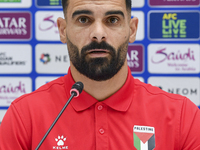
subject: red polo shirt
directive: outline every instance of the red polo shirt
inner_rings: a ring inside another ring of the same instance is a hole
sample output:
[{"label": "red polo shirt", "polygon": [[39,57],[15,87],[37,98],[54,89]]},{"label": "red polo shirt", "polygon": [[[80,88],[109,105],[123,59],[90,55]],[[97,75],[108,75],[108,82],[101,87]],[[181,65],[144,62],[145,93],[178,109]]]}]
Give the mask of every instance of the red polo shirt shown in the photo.
[{"label": "red polo shirt", "polygon": [[[141,82],[133,78],[129,69],[127,81],[122,88],[106,100],[99,102],[87,93],[83,91],[78,98],[74,98],[70,103],[40,148],[40,150],[66,149],[71,150],[132,150],[136,149],[141,150],[149,149],[162,150],[196,150],[200,149],[200,111],[191,101],[184,97],[177,95],[166,93],[158,88]],[[70,69],[68,75],[57,79],[43,86],[30,94],[25,95],[15,100],[9,108],[4,118],[0,127],[0,150],[26,150],[35,149],[42,138],[70,96],[69,92],[74,82],[72,78]]]}]

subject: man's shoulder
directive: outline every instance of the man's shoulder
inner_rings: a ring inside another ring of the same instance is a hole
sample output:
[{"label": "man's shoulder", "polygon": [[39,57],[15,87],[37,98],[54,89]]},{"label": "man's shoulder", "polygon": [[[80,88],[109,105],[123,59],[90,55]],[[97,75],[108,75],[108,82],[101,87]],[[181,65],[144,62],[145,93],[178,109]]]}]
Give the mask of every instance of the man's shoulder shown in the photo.
[{"label": "man's shoulder", "polygon": [[137,79],[134,80],[135,85],[135,89],[141,92],[145,92],[149,95],[157,97],[166,97],[168,99],[181,100],[181,101],[187,97],[181,95],[167,92],[161,89],[160,87],[154,86],[153,85],[142,82]]},{"label": "man's shoulder", "polygon": [[37,92],[47,91],[50,90],[52,88],[54,88],[58,86],[59,87],[65,84],[64,80],[65,81],[64,77],[65,78],[66,77],[61,76],[63,77],[60,77],[45,84],[41,86],[36,90],[32,93]]},{"label": "man's shoulder", "polygon": [[149,108],[155,108],[156,110],[160,110],[164,113],[165,112],[173,111],[171,112],[177,112],[181,115],[179,117],[183,115],[184,117],[184,112],[191,112],[193,111],[193,114],[190,115],[194,115],[197,111],[199,114],[199,109],[190,99],[185,96],[184,96],[177,94],[167,92],[163,90],[158,87],[154,86],[153,85],[144,83],[136,79],[135,80],[135,94],[134,98],[139,100],[139,103],[141,103],[145,104],[149,106]]}]

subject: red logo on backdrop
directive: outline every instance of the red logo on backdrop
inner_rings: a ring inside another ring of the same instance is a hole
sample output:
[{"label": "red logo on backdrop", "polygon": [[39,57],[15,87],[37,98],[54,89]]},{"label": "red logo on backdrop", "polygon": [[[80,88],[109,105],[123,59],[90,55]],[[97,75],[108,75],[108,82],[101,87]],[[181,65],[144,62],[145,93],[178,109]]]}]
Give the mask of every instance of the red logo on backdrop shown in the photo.
[{"label": "red logo on backdrop", "polygon": [[13,84],[5,85],[0,85],[0,93],[12,93],[16,94],[20,93],[25,94],[26,93],[25,84],[24,84],[20,81],[19,80],[19,84],[15,86],[11,85]]},{"label": "red logo on backdrop", "polygon": [[8,39],[15,40],[30,40],[31,36],[31,14],[28,12],[9,12],[11,13],[5,12],[7,13],[1,12],[0,15],[0,40],[2,39],[4,40]]}]

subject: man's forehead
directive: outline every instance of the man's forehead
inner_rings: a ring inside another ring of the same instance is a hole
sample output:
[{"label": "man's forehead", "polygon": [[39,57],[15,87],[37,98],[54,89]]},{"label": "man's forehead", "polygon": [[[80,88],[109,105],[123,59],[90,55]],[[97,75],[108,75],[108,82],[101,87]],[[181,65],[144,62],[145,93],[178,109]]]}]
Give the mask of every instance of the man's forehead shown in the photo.
[{"label": "man's forehead", "polygon": [[115,7],[119,6],[123,7],[127,5],[125,5],[125,0],[69,0],[68,6],[73,8],[75,7],[79,7],[83,6],[81,7],[94,6],[110,6],[108,5]]},{"label": "man's forehead", "polygon": [[68,0],[69,2],[73,2],[77,1],[88,2],[86,1],[91,2],[125,2],[125,0]]},{"label": "man's forehead", "polygon": [[107,14],[104,12],[111,11],[120,11],[124,13],[126,13],[126,7],[125,0],[69,0],[67,11],[67,15],[70,15],[67,17],[73,18],[74,15],[75,17],[74,13],[77,14],[76,12],[80,10],[86,10],[91,12],[90,14],[97,14],[101,13],[102,14]]}]

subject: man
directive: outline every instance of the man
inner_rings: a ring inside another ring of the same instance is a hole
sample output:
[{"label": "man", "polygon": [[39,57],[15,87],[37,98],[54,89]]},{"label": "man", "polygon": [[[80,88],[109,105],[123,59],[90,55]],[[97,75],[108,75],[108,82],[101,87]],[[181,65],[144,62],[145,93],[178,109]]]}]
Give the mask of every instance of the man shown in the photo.
[{"label": "man", "polygon": [[32,93],[23,96],[14,101],[9,108],[3,120],[0,130],[0,148],[3,150],[24,150],[35,149],[46,132],[70,96],[69,92],[73,84],[78,81],[84,82],[84,90],[79,97],[73,99],[64,112],[39,149],[49,150],[54,149],[85,150],[144,150],[148,149],[167,150],[196,150],[200,149],[200,111],[191,101],[184,97],[167,93],[158,88],[143,83],[133,78],[127,64],[126,57],[128,42],[133,43],[136,35],[138,19],[136,18],[131,19],[131,0],[63,0],[65,19],[59,18],[57,22],[60,34],[61,41],[67,44],[71,62],[69,71],[67,75],[49,83]]}]

